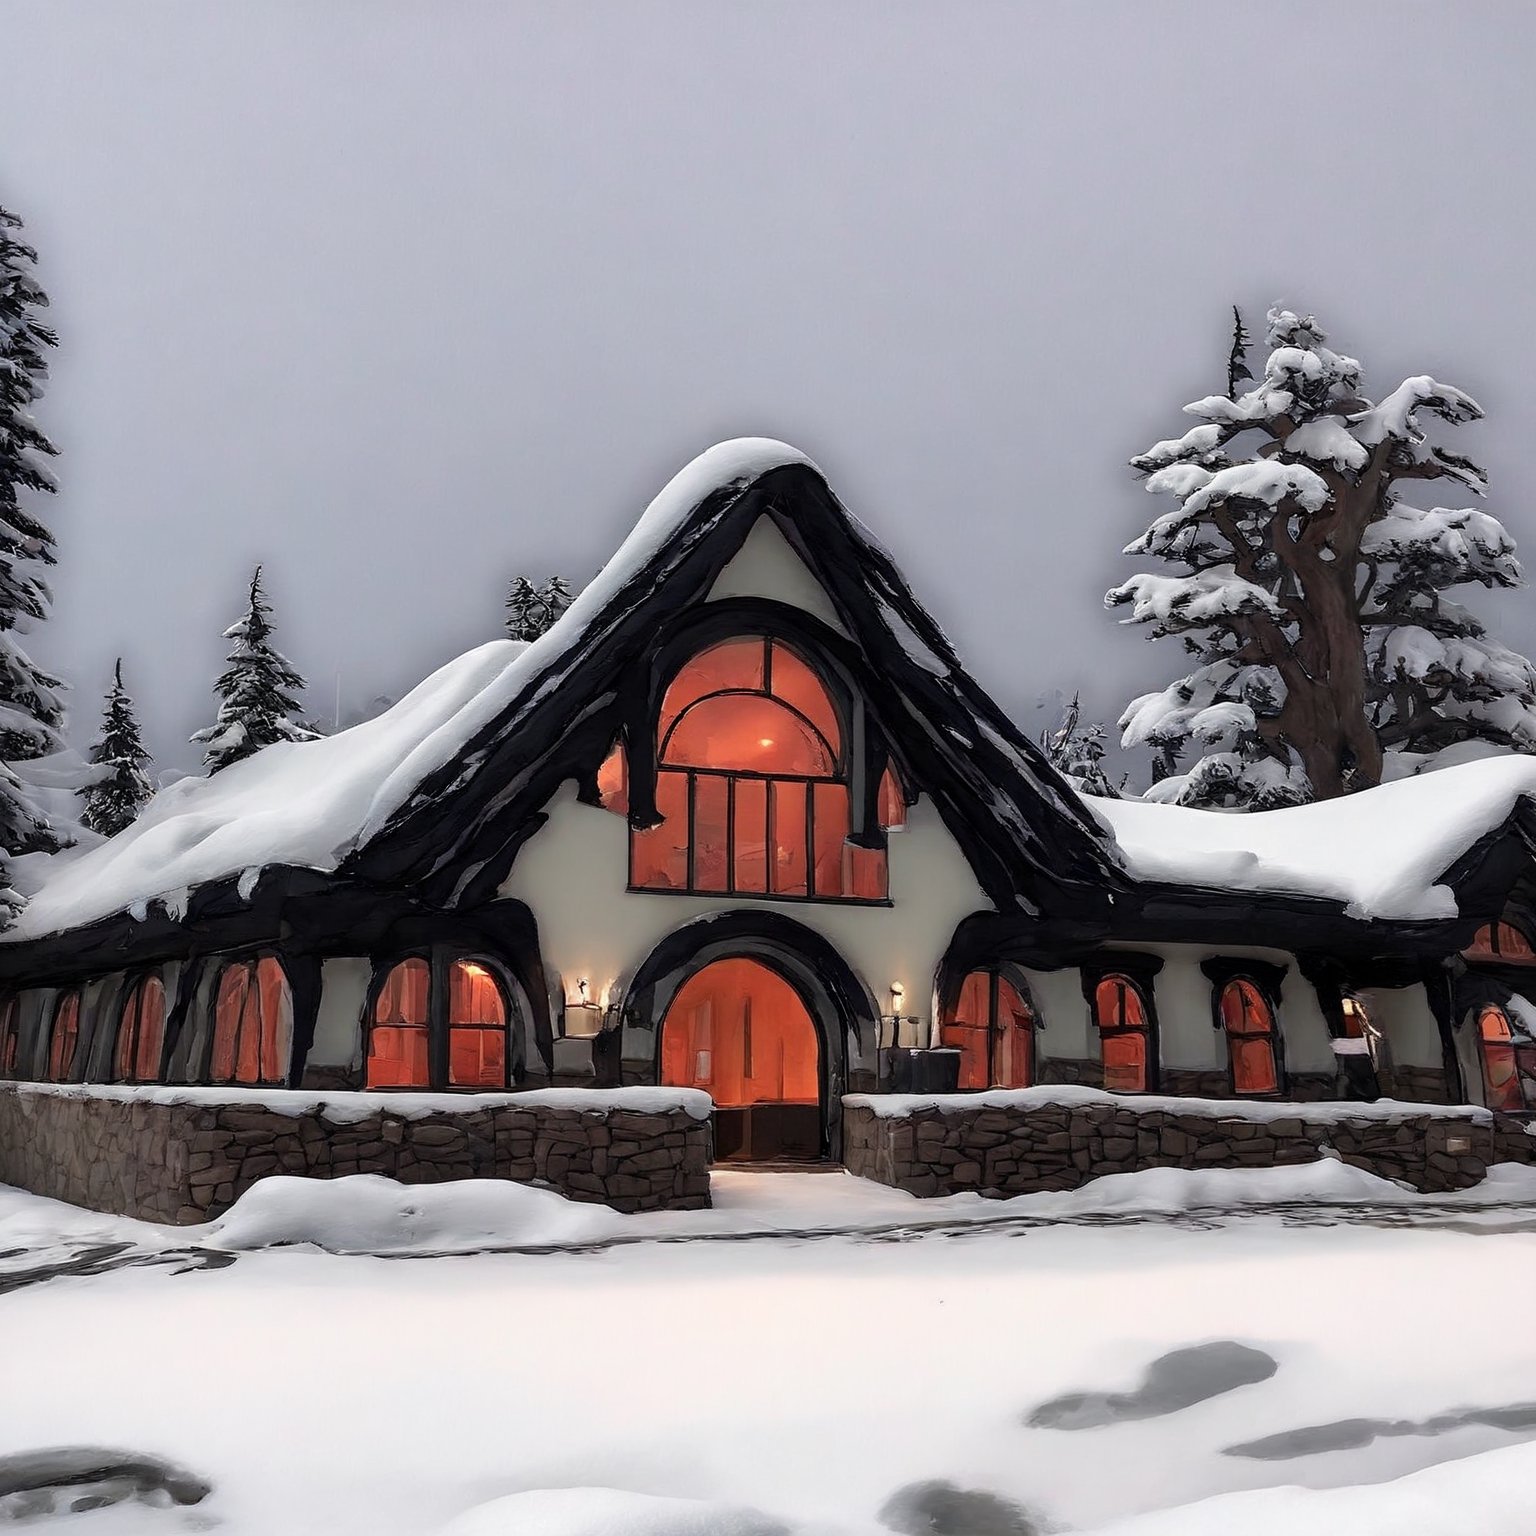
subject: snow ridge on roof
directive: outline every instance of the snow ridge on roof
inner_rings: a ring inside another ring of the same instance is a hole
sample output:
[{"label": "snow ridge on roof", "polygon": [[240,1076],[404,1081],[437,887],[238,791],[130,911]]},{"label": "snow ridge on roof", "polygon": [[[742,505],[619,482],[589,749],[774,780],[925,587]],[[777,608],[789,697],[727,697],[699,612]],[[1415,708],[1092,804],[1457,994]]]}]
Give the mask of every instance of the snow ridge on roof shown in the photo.
[{"label": "snow ridge on roof", "polygon": [[454,762],[469,742],[579,642],[590,625],[708,494],[788,464],[815,466],[800,450],[769,438],[743,438],[720,443],[691,460],[654,498],[613,557],[546,634],[531,643],[497,639],[446,663],[384,714],[335,735],[308,742],[275,744],[209,778],[186,778],[158,792],[134,826],[103,844],[58,855],[31,855],[15,862],[17,884],[31,898],[19,921],[2,936],[7,943],[29,940],[83,926],[126,910],[141,915],[153,901],[179,912],[192,888],[235,875],[252,881],[263,866],[281,864],[329,872],[384,826],[426,776]]},{"label": "snow ridge on roof", "polygon": [[1536,802],[1536,757],[1502,755],[1397,780],[1345,798],[1262,812],[1225,813],[1146,801],[1087,799],[1086,803],[1119,844],[1131,874],[1142,880],[1219,890],[1311,896],[1341,902],[1354,917],[1405,920],[1442,920],[1459,916],[1453,892],[1437,882],[1479,839],[1505,823],[1523,797]]}]

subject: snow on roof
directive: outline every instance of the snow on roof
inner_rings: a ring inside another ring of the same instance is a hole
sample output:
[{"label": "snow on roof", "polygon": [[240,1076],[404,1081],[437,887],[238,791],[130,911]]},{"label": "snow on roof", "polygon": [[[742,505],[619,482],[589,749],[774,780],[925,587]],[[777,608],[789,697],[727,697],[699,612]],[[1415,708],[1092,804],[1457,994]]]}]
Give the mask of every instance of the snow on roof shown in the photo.
[{"label": "snow on roof", "polygon": [[613,557],[547,633],[532,643],[494,640],[444,665],[383,715],[332,736],[309,742],[275,744],[209,778],[187,778],[160,790],[131,828],[100,846],[16,860],[16,882],[30,898],[21,918],[2,938],[14,943],[80,927],[126,910],[141,916],[155,900],[179,914],[192,887],[238,875],[252,884],[262,868],[275,863],[329,872],[380,829],[427,775],[452,762],[470,740],[578,645],[589,626],[712,490],[754,479],[776,467],[813,462],[795,448],[769,439],[745,438],[717,444],[686,465],[652,501]]},{"label": "snow on roof", "polygon": [[1145,801],[1086,798],[1085,802],[1118,842],[1130,874],[1142,880],[1227,890],[1312,896],[1343,902],[1353,917],[1432,921],[1459,915],[1451,889],[1435,882],[1481,838],[1505,822],[1523,796],[1536,801],[1536,758],[1506,754],[1402,779],[1345,798],[1264,812],[1224,813]]}]

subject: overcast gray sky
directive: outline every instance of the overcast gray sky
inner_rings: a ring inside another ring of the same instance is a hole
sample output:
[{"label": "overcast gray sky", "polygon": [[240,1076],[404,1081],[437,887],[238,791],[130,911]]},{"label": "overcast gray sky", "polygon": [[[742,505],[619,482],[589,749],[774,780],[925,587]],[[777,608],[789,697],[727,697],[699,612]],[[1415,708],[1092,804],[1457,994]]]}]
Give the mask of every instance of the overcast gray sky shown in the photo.
[{"label": "overcast gray sky", "polygon": [[[1179,664],[1104,613],[1102,591],[1130,567],[1116,554],[1155,509],[1123,461],[1185,426],[1182,403],[1221,387],[1230,303],[1259,325],[1270,301],[1315,311],[1379,396],[1407,373],[1430,371],[1478,396],[1490,419],[1458,435],[1494,472],[1490,502],[1536,562],[1531,455],[1535,7],[1525,4],[939,3],[484,3],[0,0],[0,200],[25,217],[63,341],[40,417],[61,448],[62,493],[44,510],[62,544],[55,614],[33,649],[74,683],[75,740],[88,741],[113,657],[121,650],[160,764],[189,767],[250,564],[266,561],[284,648],[310,679],[314,707],[401,692],[442,659],[497,633],[506,577],[519,569],[588,578],[672,471],[716,439],[749,433],[782,437],[815,456],[846,503],[884,538],[986,685],[1023,719],[1041,690],[1078,687],[1106,715]],[[1536,605],[1524,594],[1493,606],[1506,642],[1536,650]]]}]

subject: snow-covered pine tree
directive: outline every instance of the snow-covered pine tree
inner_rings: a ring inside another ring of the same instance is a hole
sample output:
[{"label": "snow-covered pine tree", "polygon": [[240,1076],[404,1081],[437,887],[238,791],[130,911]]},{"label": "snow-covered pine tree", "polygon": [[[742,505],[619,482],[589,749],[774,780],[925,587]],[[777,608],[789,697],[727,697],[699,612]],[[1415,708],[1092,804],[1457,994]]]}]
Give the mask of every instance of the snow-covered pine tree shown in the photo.
[{"label": "snow-covered pine tree", "polygon": [[19,238],[20,219],[0,207],[0,925],[10,921],[23,904],[10,885],[9,856],[58,849],[70,840],[50,822],[11,766],[58,751],[64,715],[59,680],[35,665],[16,639],[46,617],[52,599],[44,568],[56,562],[52,532],[22,505],[22,493],[51,494],[57,487],[44,461],[58,452],[33,420],[32,407],[41,396],[47,377],[46,349],[57,346],[57,335],[38,317],[49,301],[34,277],[36,252]]},{"label": "snow-covered pine tree", "polygon": [[103,836],[112,837],[132,824],[154,792],[144,767],[152,760],[144,747],[132,701],[122,682],[122,663],[119,657],[105,703],[100,734],[90,750],[90,761],[100,772],[78,793],[84,802],[82,825]]},{"label": "snow-covered pine tree", "polygon": [[305,686],[302,678],[285,657],[271,645],[271,607],[264,601],[259,564],[251,580],[247,612],[223,634],[235,643],[227,657],[228,666],[216,681],[215,692],[220,701],[216,723],[193,734],[191,741],[205,745],[205,763],[212,774],[278,741],[314,740],[314,733],[297,721],[300,706],[297,695]]},{"label": "snow-covered pine tree", "polygon": [[523,574],[512,579],[505,605],[506,612],[504,622],[509,638],[520,641],[533,641],[542,632],[540,626],[540,596],[530,580]]},{"label": "snow-covered pine tree", "polygon": [[558,621],[570,606],[572,599],[571,589],[565,578],[552,574],[538,593],[540,633],[544,633]]},{"label": "snow-covered pine tree", "polygon": [[1041,746],[1048,760],[1061,772],[1072,777],[1082,792],[1108,798],[1119,798],[1119,791],[1109,780],[1103,768],[1106,732],[1102,724],[1082,721],[1080,698],[1076,693],[1064,708],[1056,728],[1042,733]]},{"label": "snow-covered pine tree", "polygon": [[[1462,424],[1483,414],[1471,397],[1426,375],[1408,378],[1376,406],[1360,396],[1361,364],[1328,348],[1313,319],[1276,309],[1270,315],[1264,378],[1240,397],[1212,396],[1184,408],[1202,423],[1132,460],[1151,490],[1177,499],[1126,552],[1159,556],[1179,568],[1179,575],[1138,574],[1106,594],[1109,606],[1130,606],[1129,623],[1149,623],[1153,637],[1179,635],[1196,665],[1166,688],[1134,699],[1121,718],[1125,746],[1149,745],[1167,768],[1192,751],[1195,761],[1152,787],[1155,797],[1210,807],[1259,808],[1334,796],[1381,781],[1384,752],[1419,754],[1473,738],[1516,750],[1536,750],[1536,671],[1526,659],[1488,639],[1482,622],[1444,592],[1469,583],[1510,588],[1522,582],[1511,539],[1496,518],[1474,509],[1418,508],[1399,501],[1399,488],[1416,481],[1453,480],[1481,496],[1486,476],[1471,460],[1427,441],[1425,417]],[[1244,434],[1257,435],[1246,456],[1233,450]]]}]

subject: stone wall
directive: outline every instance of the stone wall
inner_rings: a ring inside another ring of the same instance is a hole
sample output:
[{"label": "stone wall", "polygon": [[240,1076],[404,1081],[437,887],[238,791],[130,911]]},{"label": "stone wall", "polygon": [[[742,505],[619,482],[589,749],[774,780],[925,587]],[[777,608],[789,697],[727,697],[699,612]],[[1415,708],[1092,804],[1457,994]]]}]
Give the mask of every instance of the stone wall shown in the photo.
[{"label": "stone wall", "polygon": [[957,1096],[904,1102],[896,1114],[857,1099],[844,1101],[844,1159],[849,1171],[924,1197],[969,1190],[993,1197],[1078,1187],[1098,1175],[1157,1167],[1194,1169],[1257,1167],[1315,1162],[1328,1147],[1345,1162],[1425,1191],[1447,1191],[1477,1184],[1493,1161],[1536,1162],[1536,1141],[1518,1125],[1470,1107],[1461,1113],[1362,1110],[1356,1119],[1336,1104],[1308,1119],[1306,1108],[1269,1118],[1246,1118],[1183,1106],[1179,1100],[1132,1100],[1068,1089],[1053,1102],[1047,1090],[1027,1090],[1028,1102],[966,1105]]},{"label": "stone wall", "polygon": [[540,1095],[468,1096],[459,1108],[439,1094],[428,1109],[383,1095],[327,1096],[269,1093],[260,1090],[69,1088],[0,1082],[0,1182],[101,1211],[178,1224],[200,1222],[223,1212],[258,1179],[276,1173],[328,1178],[362,1172],[383,1174],[406,1183],[431,1183],[464,1178],[496,1178],[547,1186],[574,1200],[608,1204],[623,1212],[709,1206],[710,1127],[703,1095],[690,1111],[678,1093],[654,1090],[633,1094],[594,1094],[592,1107],[540,1100]]}]

